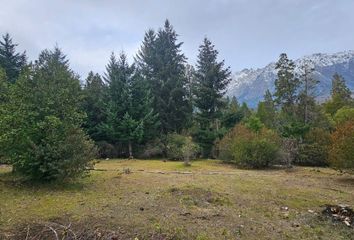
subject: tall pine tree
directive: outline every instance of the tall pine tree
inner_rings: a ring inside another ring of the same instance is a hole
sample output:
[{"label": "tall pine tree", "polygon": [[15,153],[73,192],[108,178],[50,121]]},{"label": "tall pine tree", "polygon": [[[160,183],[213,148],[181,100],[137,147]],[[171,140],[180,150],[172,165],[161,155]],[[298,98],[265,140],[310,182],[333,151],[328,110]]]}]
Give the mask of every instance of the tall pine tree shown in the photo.
[{"label": "tall pine tree", "polygon": [[351,92],[349,88],[347,86],[345,82],[345,79],[340,75],[336,73],[336,74],[333,75],[332,82],[331,96],[331,100],[326,103],[325,104],[325,108],[326,112],[334,116],[336,112],[341,108],[345,106],[353,106],[353,100],[351,96]]},{"label": "tall pine tree", "polygon": [[282,53],[277,63],[276,62],[277,78],[275,81],[275,92],[274,94],[275,98],[275,102],[281,109],[279,116],[280,125],[278,123],[278,127],[283,136],[293,138],[299,138],[301,139],[308,130],[308,127],[299,118],[297,114],[298,104],[298,97],[300,85],[300,81],[298,77],[295,73],[295,63],[287,57],[286,53]]},{"label": "tall pine tree", "polygon": [[159,129],[159,133],[166,148],[167,133],[181,133],[183,129],[187,127],[190,119],[192,110],[188,96],[187,87],[187,81],[185,73],[185,68],[186,58],[181,51],[182,42],[178,42],[178,35],[167,19],[163,28],[156,33],[150,29],[145,35],[143,43],[136,59],[138,66],[149,85],[153,99],[153,107],[158,115],[158,120],[160,124]]},{"label": "tall pine tree", "polygon": [[111,143],[122,143],[127,145],[129,157],[133,158],[133,145],[145,140],[149,140],[154,134],[155,130],[158,125],[157,116],[152,107],[152,100],[149,87],[137,70],[134,65],[129,65],[125,54],[121,53],[118,60],[116,58],[114,54],[111,55],[109,64],[107,66],[105,79],[108,83],[109,101],[106,113],[107,113],[107,120],[101,124],[101,127],[109,138]]},{"label": "tall pine tree", "polygon": [[145,33],[144,39],[140,48],[137,55],[135,57],[135,61],[142,75],[151,82],[153,79],[157,71],[156,62],[156,34],[154,30],[150,29]]},{"label": "tall pine tree", "polygon": [[299,105],[299,107],[298,111],[300,115],[300,119],[302,119],[304,124],[309,124],[313,119],[314,121],[314,115],[316,106],[315,97],[316,97],[315,93],[317,85],[319,82],[314,76],[313,72],[315,70],[312,62],[304,62],[300,67],[301,73],[299,78],[300,82]]},{"label": "tall pine tree", "polygon": [[226,100],[226,105],[227,105],[223,112],[222,121],[222,126],[228,130],[232,128],[243,119],[243,115],[241,111],[241,109],[237,99],[234,95],[231,100],[231,102],[228,97]]},{"label": "tall pine tree", "polygon": [[6,33],[3,37],[2,41],[0,41],[0,67],[4,69],[7,77],[7,79],[10,83],[14,83],[17,79],[18,78],[21,71],[24,67],[26,64],[26,56],[25,52],[21,53],[16,52],[16,50],[17,44],[12,43],[12,39],[8,33]]},{"label": "tall pine tree", "polygon": [[275,81],[275,91],[274,95],[275,97],[275,101],[282,109],[285,114],[289,116],[295,116],[296,104],[298,88],[300,83],[298,78],[296,77],[294,72],[295,66],[294,62],[288,58],[286,54],[282,53],[277,63],[275,68],[278,72],[277,73],[277,78]]},{"label": "tall pine tree", "polygon": [[349,88],[347,86],[344,78],[340,75],[336,73],[336,74],[333,75],[332,83],[332,87],[331,91],[332,97],[339,96],[342,100],[344,103],[348,103],[349,104],[352,100],[351,96],[351,92]]},{"label": "tall pine tree", "polygon": [[143,144],[148,141],[152,140],[158,136],[158,131],[160,124],[158,120],[158,114],[154,111],[153,106],[153,97],[150,89],[146,80],[143,76],[140,71],[136,70],[130,84],[131,109],[129,111],[133,119],[139,119],[143,121],[143,131],[141,140]]},{"label": "tall pine tree", "polygon": [[224,61],[217,62],[218,52],[209,39],[205,38],[202,45],[199,48],[199,52],[196,69],[195,78],[195,105],[197,109],[196,118],[199,125],[199,129],[197,135],[197,140],[202,147],[204,156],[210,156],[210,154],[213,143],[217,137],[220,126],[220,119],[224,103],[222,99],[225,93],[227,86],[231,80],[231,73],[229,67],[225,67]]},{"label": "tall pine tree", "polygon": [[120,54],[119,59],[117,59],[114,53],[112,53],[108,64],[106,68],[106,72],[104,78],[108,85],[108,97],[107,102],[106,113],[107,119],[102,123],[100,127],[107,137],[107,140],[113,144],[127,141],[122,129],[123,121],[129,121],[129,116],[125,115],[129,112],[130,105],[129,84],[134,72],[134,66],[130,66],[127,61],[126,55],[124,53]]},{"label": "tall pine tree", "polygon": [[106,102],[108,95],[107,91],[108,89],[104,82],[99,74],[95,74],[92,72],[90,72],[87,78],[83,89],[84,95],[83,104],[83,108],[87,115],[87,117],[84,126],[87,130],[88,133],[92,139],[96,141],[100,141],[105,140],[106,136],[101,130],[100,126],[102,122],[106,121],[106,114],[105,110],[106,106]]},{"label": "tall pine tree", "polygon": [[264,100],[260,102],[259,102],[256,115],[267,128],[275,128],[276,120],[276,110],[273,98],[272,99],[272,95],[269,90],[267,90],[264,96]]}]

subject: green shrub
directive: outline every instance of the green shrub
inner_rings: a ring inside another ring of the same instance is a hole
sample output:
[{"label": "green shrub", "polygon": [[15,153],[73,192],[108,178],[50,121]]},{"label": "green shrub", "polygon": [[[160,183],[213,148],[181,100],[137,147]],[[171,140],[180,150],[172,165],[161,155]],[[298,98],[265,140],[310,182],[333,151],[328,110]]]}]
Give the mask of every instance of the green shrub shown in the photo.
[{"label": "green shrub", "polygon": [[315,128],[312,129],[305,135],[303,143],[299,147],[298,154],[295,160],[294,164],[306,166],[328,166],[328,152],[330,144],[330,133],[322,129]]},{"label": "green shrub", "polygon": [[268,129],[263,128],[258,130],[260,132],[255,132],[245,126],[240,124],[238,125],[221,140],[219,144],[220,158],[226,161],[234,163],[242,167],[261,168],[269,167],[271,164],[275,163],[278,157],[279,145],[279,139],[278,135],[274,132]]},{"label": "green shrub", "polygon": [[182,147],[182,151],[183,159],[186,166],[190,165],[190,160],[196,158],[198,151],[199,153],[199,148],[197,144],[195,144],[192,140],[192,136],[191,138],[190,136],[185,138],[185,141]]},{"label": "green shrub", "polygon": [[329,152],[329,159],[330,165],[336,168],[345,169],[350,169],[354,170],[354,120],[351,120],[337,126],[335,131],[331,135],[331,144]]},{"label": "green shrub", "polygon": [[236,129],[234,128],[224,136],[218,143],[218,150],[219,150],[218,154],[218,158],[227,162],[229,162],[233,160],[232,147],[234,139],[236,136]]},{"label": "green shrub", "polygon": [[167,155],[168,159],[173,160],[182,160],[183,156],[182,148],[185,142],[185,138],[183,135],[175,134],[169,134],[167,137]]},{"label": "green shrub", "polygon": [[167,155],[168,159],[173,160],[187,160],[195,158],[199,149],[197,145],[193,142],[191,137],[177,134],[169,134],[167,137]]},{"label": "green shrub", "polygon": [[251,115],[247,120],[245,124],[246,127],[253,131],[257,133],[264,127],[264,125],[258,117],[254,115]]},{"label": "green shrub", "polygon": [[261,138],[256,137],[249,140],[239,139],[236,141],[234,146],[232,150],[233,154],[234,162],[238,165],[246,167],[259,168],[265,168],[276,162],[275,161],[277,157],[277,153],[279,148],[275,143],[269,142],[269,139]]},{"label": "green shrub", "polygon": [[334,117],[334,121],[335,121],[337,125],[345,123],[347,121],[354,120],[354,108],[352,107],[345,106],[345,107],[340,108],[336,113]]},{"label": "green shrub", "polygon": [[[36,124],[37,127],[30,129],[32,135],[7,135],[9,141],[4,145],[13,166],[14,171],[22,174],[34,180],[61,180],[74,177],[84,173],[87,169],[91,167],[90,160],[94,158],[96,151],[93,143],[84,133],[81,129],[68,128],[56,117],[51,116],[46,118],[43,122]],[[20,147],[15,147],[11,144],[11,140],[20,137],[19,144]]]}]

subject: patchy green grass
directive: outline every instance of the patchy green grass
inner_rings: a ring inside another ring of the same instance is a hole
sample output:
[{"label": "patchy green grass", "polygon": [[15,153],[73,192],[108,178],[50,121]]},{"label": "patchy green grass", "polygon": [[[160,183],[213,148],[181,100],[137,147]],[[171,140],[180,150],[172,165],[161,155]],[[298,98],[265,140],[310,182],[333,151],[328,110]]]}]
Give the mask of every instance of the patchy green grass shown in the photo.
[{"label": "patchy green grass", "polygon": [[103,229],[116,232],[118,239],[236,239],[354,239],[354,230],[340,224],[334,224],[320,215],[324,204],[347,204],[354,207],[354,177],[325,168],[295,168],[290,171],[284,170],[241,170],[214,160],[194,161],[191,167],[186,167],[180,162],[166,162],[154,160],[111,160],[99,162],[88,177],[63,184],[34,184],[22,183],[10,174],[10,167],[0,166],[0,238],[17,239],[36,230],[38,225],[48,223],[71,224],[79,229]]}]

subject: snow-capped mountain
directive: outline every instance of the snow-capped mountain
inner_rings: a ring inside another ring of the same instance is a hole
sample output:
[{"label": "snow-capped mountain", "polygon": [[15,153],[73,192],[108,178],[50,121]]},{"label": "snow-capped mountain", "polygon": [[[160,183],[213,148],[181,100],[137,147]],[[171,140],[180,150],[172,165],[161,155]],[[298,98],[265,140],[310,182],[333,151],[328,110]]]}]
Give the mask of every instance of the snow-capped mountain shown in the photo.
[{"label": "snow-capped mountain", "polygon": [[[302,65],[305,62],[312,62],[315,69],[314,75],[320,82],[318,85],[317,92],[318,100],[321,101],[329,97],[331,86],[331,79],[334,73],[338,73],[343,76],[347,84],[352,91],[354,91],[354,51],[346,51],[333,54],[326,54],[318,53],[303,57],[294,61],[297,67],[296,72],[300,71],[298,67]],[[229,96],[236,96],[240,102],[246,102],[250,107],[255,107],[259,101],[261,101],[266,90],[269,89],[272,93],[274,90],[274,81],[276,78],[275,62],[274,62],[267,65],[266,67],[257,69],[245,69],[239,72],[233,73],[233,79],[228,87],[227,94]]]}]

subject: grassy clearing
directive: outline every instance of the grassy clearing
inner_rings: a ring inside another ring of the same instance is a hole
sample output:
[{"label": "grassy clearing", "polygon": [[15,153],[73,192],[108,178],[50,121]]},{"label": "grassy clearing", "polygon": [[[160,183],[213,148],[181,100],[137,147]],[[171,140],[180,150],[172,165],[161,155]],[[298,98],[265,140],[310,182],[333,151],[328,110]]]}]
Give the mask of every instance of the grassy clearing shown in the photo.
[{"label": "grassy clearing", "polygon": [[[21,183],[9,174],[10,168],[0,166],[0,231],[3,238],[15,238],[28,227],[43,222],[71,223],[79,228],[107,229],[116,231],[121,239],[200,239],[354,239],[354,230],[327,220],[320,214],[324,204],[350,204],[353,208],[354,198],[354,176],[342,175],[329,169],[319,168],[296,168],[290,171],[284,170],[240,170],[213,160],[195,161],[191,167],[186,167],[180,162],[172,162],[133,160],[110,160],[99,162],[89,176],[71,183],[32,185]],[[287,211],[283,207],[289,207]]]}]

